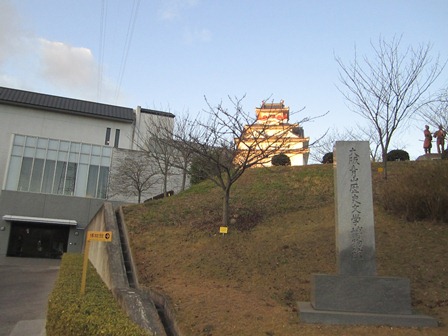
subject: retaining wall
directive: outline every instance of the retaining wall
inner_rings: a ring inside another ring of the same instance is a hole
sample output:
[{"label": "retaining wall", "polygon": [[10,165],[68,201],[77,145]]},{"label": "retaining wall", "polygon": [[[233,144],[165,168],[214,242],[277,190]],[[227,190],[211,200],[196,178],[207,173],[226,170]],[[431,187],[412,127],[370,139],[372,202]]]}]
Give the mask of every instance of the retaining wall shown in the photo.
[{"label": "retaining wall", "polygon": [[150,331],[153,335],[162,336],[168,336],[161,321],[156,307],[152,299],[143,291],[137,288],[130,288],[126,273],[126,269],[123,257],[121,240],[115,212],[111,203],[106,202],[99,210],[86,229],[86,235],[88,231],[112,231],[112,242],[108,242],[90,241],[89,259],[106,285],[112,292],[115,298],[133,321],[142,327]]}]

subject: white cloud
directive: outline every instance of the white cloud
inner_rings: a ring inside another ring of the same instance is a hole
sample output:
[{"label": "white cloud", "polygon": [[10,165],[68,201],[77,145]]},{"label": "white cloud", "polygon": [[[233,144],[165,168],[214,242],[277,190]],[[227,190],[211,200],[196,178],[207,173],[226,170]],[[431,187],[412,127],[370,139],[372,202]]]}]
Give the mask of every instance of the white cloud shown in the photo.
[{"label": "white cloud", "polygon": [[97,72],[97,66],[91,51],[89,49],[80,47],[73,47],[65,43],[49,41],[44,39],[39,39],[40,45],[40,59],[41,67],[40,72],[44,78],[56,84],[69,87],[79,88],[85,86],[90,86],[96,82]]},{"label": "white cloud", "polygon": [[105,75],[102,76],[100,86],[98,76],[98,62],[89,48],[75,47],[63,42],[57,42],[42,38],[37,38],[30,28],[25,28],[26,21],[22,18],[11,0],[0,0],[0,85],[10,87],[96,101],[99,100],[111,103],[117,103],[116,91],[116,83]]},{"label": "white cloud", "polygon": [[49,84],[53,89],[57,90],[57,94],[65,95],[82,99],[98,101],[99,100],[111,103],[116,103],[115,91],[116,85],[109,79],[103,76],[99,87],[98,63],[90,49],[82,47],[77,47],[71,46],[67,43],[51,41],[41,38],[39,41],[39,69],[37,70],[40,81]]}]

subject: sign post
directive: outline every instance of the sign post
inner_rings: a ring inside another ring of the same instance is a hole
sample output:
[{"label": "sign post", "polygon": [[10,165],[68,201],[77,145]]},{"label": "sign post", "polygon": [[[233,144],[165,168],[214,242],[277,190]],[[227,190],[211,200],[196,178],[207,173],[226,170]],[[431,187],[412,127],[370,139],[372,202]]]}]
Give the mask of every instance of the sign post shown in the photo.
[{"label": "sign post", "polygon": [[88,264],[88,258],[89,254],[90,242],[91,240],[95,241],[106,242],[111,242],[112,240],[112,232],[110,231],[88,231],[87,234],[86,238],[86,242],[84,251],[83,266],[82,274],[81,293],[83,295],[85,294],[86,280]]},{"label": "sign post", "polygon": [[228,233],[228,227],[225,227],[221,226],[219,231],[220,233],[220,234],[224,235]]}]

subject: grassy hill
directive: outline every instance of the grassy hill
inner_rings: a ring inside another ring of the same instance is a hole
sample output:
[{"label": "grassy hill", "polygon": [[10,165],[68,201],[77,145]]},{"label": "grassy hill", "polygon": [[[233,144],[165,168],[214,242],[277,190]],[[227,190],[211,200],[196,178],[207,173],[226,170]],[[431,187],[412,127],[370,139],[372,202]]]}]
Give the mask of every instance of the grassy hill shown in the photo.
[{"label": "grassy hill", "polygon": [[[211,182],[204,182],[178,195],[162,200],[126,207],[125,214],[141,283],[166,294],[175,308],[177,321],[184,335],[242,336],[251,335],[448,335],[448,224],[428,221],[406,221],[397,216],[385,212],[379,202],[384,196],[384,184],[373,166],[377,267],[379,275],[406,277],[411,279],[412,305],[420,312],[437,318],[442,325],[438,328],[401,328],[381,326],[331,326],[303,324],[298,317],[297,301],[310,301],[310,276],[314,273],[336,274],[333,172],[332,165],[316,165],[303,167],[278,167],[267,169],[251,169],[237,182],[232,192],[231,201],[233,220],[227,235],[219,234],[221,218],[221,193]],[[418,162],[393,162],[390,166],[391,177],[414,167]],[[441,179],[440,184],[448,185],[448,180]]]}]

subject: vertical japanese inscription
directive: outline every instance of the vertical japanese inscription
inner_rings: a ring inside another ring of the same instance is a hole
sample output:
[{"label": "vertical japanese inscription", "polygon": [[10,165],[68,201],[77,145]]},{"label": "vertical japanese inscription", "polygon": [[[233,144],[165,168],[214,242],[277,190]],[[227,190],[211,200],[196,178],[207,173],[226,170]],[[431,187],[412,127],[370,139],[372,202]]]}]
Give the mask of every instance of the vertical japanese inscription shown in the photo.
[{"label": "vertical japanese inscription", "polygon": [[369,276],[376,275],[373,206],[371,182],[371,165],[369,157],[369,143],[365,141],[338,141],[335,145],[335,159],[334,163],[336,232],[336,241],[338,270],[340,274]]},{"label": "vertical japanese inscription", "polygon": [[360,164],[359,161],[359,155],[356,149],[352,147],[349,152],[349,157],[350,185],[351,207],[351,228],[350,232],[351,238],[351,256],[353,260],[363,260],[363,251],[364,247],[363,236],[364,230],[361,224],[361,219],[362,215],[361,210],[362,207],[360,195],[359,179],[358,174]]}]

